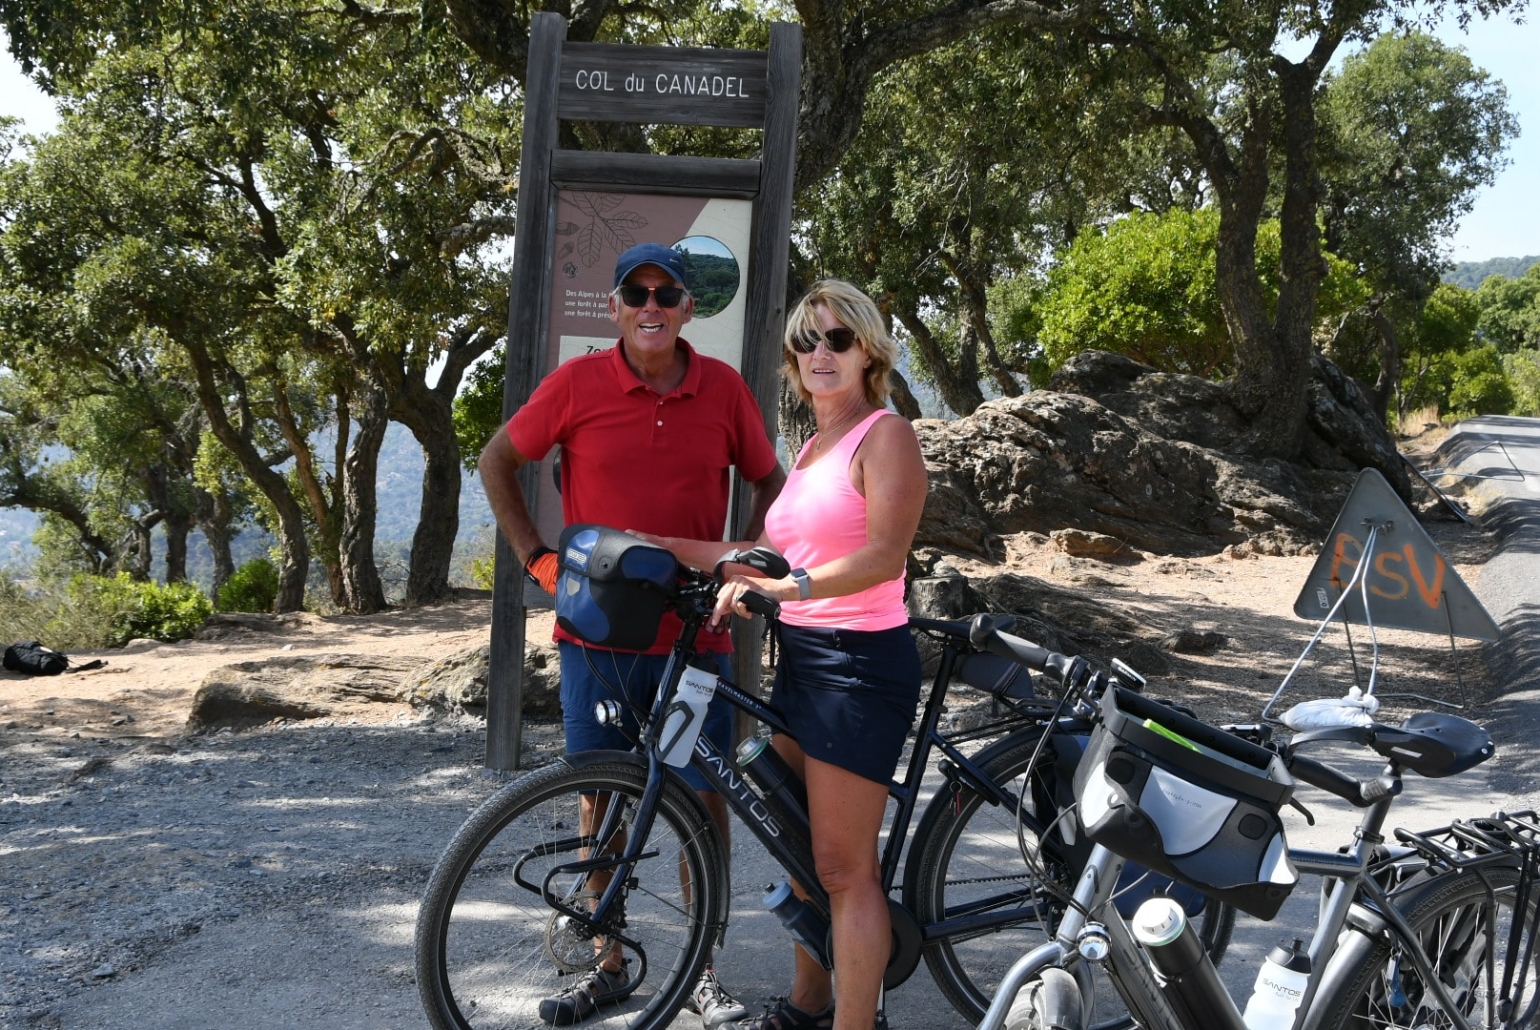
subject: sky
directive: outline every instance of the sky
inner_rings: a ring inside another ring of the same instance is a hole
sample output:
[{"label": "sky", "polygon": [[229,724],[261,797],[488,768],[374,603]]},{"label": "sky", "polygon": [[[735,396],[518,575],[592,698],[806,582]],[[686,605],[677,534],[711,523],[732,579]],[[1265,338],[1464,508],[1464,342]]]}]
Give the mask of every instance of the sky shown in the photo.
[{"label": "sky", "polygon": [[[1463,33],[1450,21],[1439,33],[1445,42],[1463,47],[1475,63],[1503,82],[1508,91],[1509,103],[1520,124],[1520,136],[1509,145],[1509,164],[1492,186],[1482,190],[1451,241],[1451,258],[1456,261],[1479,261],[1497,257],[1540,255],[1540,9],[1521,26],[1506,18],[1473,22],[1469,33]],[[8,53],[0,53],[0,113],[22,118],[29,133],[47,132],[57,123],[51,102],[25,77]]]}]

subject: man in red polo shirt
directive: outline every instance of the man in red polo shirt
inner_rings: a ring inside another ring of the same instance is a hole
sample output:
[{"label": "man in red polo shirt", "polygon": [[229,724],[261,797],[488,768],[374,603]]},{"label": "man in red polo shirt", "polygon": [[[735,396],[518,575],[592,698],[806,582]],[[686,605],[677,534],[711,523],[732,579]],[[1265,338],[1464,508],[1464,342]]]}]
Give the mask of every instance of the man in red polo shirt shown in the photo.
[{"label": "man in red polo shirt", "polygon": [[[655,244],[638,244],[617,259],[608,316],[620,327],[620,341],[611,350],[572,358],[550,373],[482,452],[478,468],[498,525],[532,578],[550,593],[557,579],[558,557],[541,539],[517,480],[517,469],[560,446],[563,515],[566,524],[589,523],[689,539],[720,539],[726,521],[731,471],[734,466],[752,486],[751,517],[737,539],[758,539],[766,510],[786,481],[753,395],[737,371],[725,363],[696,353],[678,334],[694,313],[684,261],[677,251]],[[642,654],[591,648],[557,628],[566,751],[631,748],[629,739],[617,728],[597,724],[594,703],[613,697],[610,687],[624,688],[638,705],[649,705],[680,627],[678,617],[668,612],[652,647]],[[600,955],[594,968],[571,987],[541,1004],[541,1019],[568,1026],[591,1016],[598,1005],[623,999],[630,976],[618,946]],[[722,989],[709,966],[690,999],[708,1028],[742,1017],[747,1011]],[[704,730],[725,754],[732,746],[732,707],[719,697],[710,706]],[[727,805],[692,768],[680,771],[701,796],[723,836],[728,839]],[[699,649],[716,654],[723,674],[730,675],[730,637],[702,632]],[[585,830],[593,816],[593,798],[581,799]]]}]

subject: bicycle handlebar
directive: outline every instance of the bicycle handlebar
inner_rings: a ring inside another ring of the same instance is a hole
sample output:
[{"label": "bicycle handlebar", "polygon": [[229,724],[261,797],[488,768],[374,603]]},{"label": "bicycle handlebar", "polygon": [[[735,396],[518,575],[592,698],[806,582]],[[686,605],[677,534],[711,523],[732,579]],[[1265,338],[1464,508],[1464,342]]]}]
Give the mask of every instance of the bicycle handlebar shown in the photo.
[{"label": "bicycle handlebar", "polygon": [[1053,676],[1067,690],[1085,690],[1104,678],[1103,674],[1096,673],[1085,659],[1079,656],[1066,656],[1004,631],[1014,627],[1014,617],[982,613],[974,616],[970,625],[969,640],[975,646],[1015,661],[1033,670]]}]

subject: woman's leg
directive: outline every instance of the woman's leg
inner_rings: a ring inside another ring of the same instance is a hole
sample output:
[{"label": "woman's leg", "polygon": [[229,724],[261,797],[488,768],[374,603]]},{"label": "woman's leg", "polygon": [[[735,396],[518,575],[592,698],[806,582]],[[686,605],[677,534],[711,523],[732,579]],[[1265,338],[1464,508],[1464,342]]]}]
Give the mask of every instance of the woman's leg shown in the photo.
[{"label": "woman's leg", "polygon": [[808,794],[814,855],[821,884],[831,898],[835,987],[838,993],[833,1030],[872,1030],[883,976],[891,952],[891,930],[887,901],[882,891],[877,844],[887,798],[887,786],[828,763],[807,757],[802,764]]},{"label": "woman's leg", "polygon": [[[821,1012],[833,998],[833,986],[831,974],[800,947],[794,945],[794,981],[788,1000],[796,1007],[806,1012]],[[772,746],[806,785],[806,763],[802,750],[795,740],[783,734],[775,734],[772,738]],[[806,894],[800,884],[793,884],[798,896],[806,898]],[[813,831],[815,855],[817,834],[816,826]]]}]

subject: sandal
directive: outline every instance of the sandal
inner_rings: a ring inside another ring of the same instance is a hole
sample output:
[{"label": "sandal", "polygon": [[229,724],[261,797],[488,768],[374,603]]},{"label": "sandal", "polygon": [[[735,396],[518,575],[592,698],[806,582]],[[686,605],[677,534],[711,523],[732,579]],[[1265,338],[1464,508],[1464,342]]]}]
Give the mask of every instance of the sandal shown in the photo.
[{"label": "sandal", "polygon": [[760,1014],[728,1025],[736,1030],[832,1030],[835,1006],[833,1002],[817,1013],[809,1013],[793,1005],[787,997],[781,996],[772,1000]]}]

